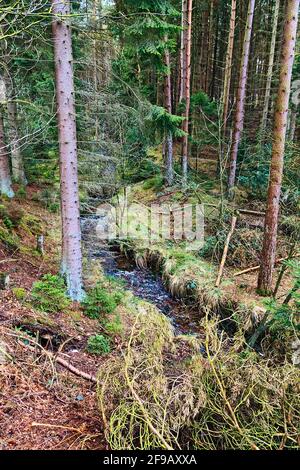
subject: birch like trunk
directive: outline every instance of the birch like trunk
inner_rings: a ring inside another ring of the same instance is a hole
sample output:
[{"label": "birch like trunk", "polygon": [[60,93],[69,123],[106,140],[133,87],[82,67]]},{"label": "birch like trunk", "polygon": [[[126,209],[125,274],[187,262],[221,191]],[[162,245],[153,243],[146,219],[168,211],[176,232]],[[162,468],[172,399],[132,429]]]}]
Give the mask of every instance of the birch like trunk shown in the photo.
[{"label": "birch like trunk", "polygon": [[[166,137],[166,143],[165,162],[166,180],[168,185],[171,186],[173,183],[173,137],[171,132],[168,132],[168,135]],[[171,68],[170,59],[170,55],[169,50],[165,50],[165,64],[168,70],[165,77],[165,103],[166,109],[169,114],[172,114],[172,96],[171,73],[170,66]],[[166,43],[168,38],[165,38]]]},{"label": "birch like trunk", "polygon": [[9,159],[7,147],[5,143],[5,139],[4,130],[2,110],[0,110],[0,191],[2,195],[5,195],[10,198],[14,197],[14,193],[12,189],[11,174],[10,175]]},{"label": "birch like trunk", "polygon": [[280,4],[280,0],[276,0],[274,15],[271,44],[270,49],[269,62],[268,66],[266,87],[264,101],[264,105],[261,123],[261,136],[263,136],[265,132],[266,128],[269,108],[271,89],[272,78],[274,63],[276,44],[277,28],[278,24]]},{"label": "birch like trunk", "polygon": [[58,129],[60,161],[61,201],[62,233],[62,263],[61,270],[67,281],[68,294],[72,300],[80,301],[83,297],[82,282],[82,265],[80,221],[78,187],[77,160],[77,147],[75,101],[74,92],[72,45],[71,31],[69,23],[70,11],[70,1],[52,0],[52,8],[53,18],[52,25],[54,44],[56,87]]},{"label": "birch like trunk", "polygon": [[291,87],[292,70],[294,61],[299,5],[300,0],[287,0],[286,5],[286,13],[283,37],[282,52],[279,85],[274,119],[273,142],[273,146],[271,162],[266,214],[265,223],[263,247],[262,251],[260,272],[258,282],[258,288],[264,293],[271,293],[273,273],[276,255],[277,234],[279,209],[283,170],[284,164],[284,155],[289,102]]},{"label": "birch like trunk", "polygon": [[229,101],[230,88],[231,84],[232,66],[233,53],[234,43],[235,30],[236,18],[236,0],[232,0],[231,8],[230,27],[229,26],[228,44],[226,58],[225,73],[224,77],[223,98],[223,135],[225,139],[226,132],[228,115]]},{"label": "birch like trunk", "polygon": [[255,4],[255,0],[249,0],[246,26],[243,44],[243,48],[241,64],[239,81],[236,104],[236,112],[234,126],[233,138],[230,155],[230,164],[228,184],[228,191],[230,195],[235,184],[238,151],[242,132],[243,131],[244,121],[245,105],[246,89],[248,70],[250,46],[254,14]]},{"label": "birch like trunk", "polygon": [[193,0],[187,0],[187,26],[185,46],[186,77],[184,94],[185,104],[185,113],[184,115],[185,119],[183,123],[183,129],[186,134],[183,138],[182,161],[182,165],[183,185],[186,185],[187,181],[188,157],[188,143],[189,123],[190,101],[191,74],[191,50],[192,28],[192,14]]}]

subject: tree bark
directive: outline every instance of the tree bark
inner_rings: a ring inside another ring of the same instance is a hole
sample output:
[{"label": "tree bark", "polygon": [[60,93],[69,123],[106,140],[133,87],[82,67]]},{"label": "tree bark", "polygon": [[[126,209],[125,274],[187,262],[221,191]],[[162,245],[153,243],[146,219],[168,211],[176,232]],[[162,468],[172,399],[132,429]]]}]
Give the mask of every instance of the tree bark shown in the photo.
[{"label": "tree bark", "polygon": [[225,139],[228,115],[229,101],[230,87],[231,83],[232,65],[233,52],[235,31],[236,13],[236,0],[232,0],[231,9],[230,25],[229,30],[228,41],[228,45],[226,57],[225,73],[224,77],[223,100],[223,135]]},{"label": "tree bark", "polygon": [[180,60],[180,86],[179,103],[183,101],[186,84],[186,33],[187,23],[186,25],[187,19],[187,1],[189,0],[182,0],[181,26],[182,29],[181,34]]},{"label": "tree bark", "polygon": [[187,0],[187,26],[185,46],[186,77],[184,94],[185,104],[185,111],[184,116],[183,129],[186,134],[183,138],[182,155],[182,169],[183,185],[185,186],[187,182],[188,156],[188,145],[189,123],[190,101],[191,70],[191,50],[192,28],[192,12],[193,0]]},{"label": "tree bark", "polygon": [[265,94],[263,111],[261,125],[261,136],[263,136],[266,128],[268,115],[270,98],[272,78],[274,62],[276,43],[277,30],[279,14],[280,4],[280,0],[276,0],[273,25],[272,36],[270,50],[269,61],[267,75],[267,80]]},{"label": "tree bark", "polygon": [[246,91],[247,77],[248,73],[249,55],[253,21],[255,5],[255,0],[249,0],[246,28],[244,37],[242,57],[241,64],[239,82],[237,94],[236,111],[232,144],[230,155],[230,166],[228,184],[228,192],[231,193],[235,184],[238,150],[244,123],[244,114]]},{"label": "tree bark", "polygon": [[290,141],[293,142],[295,138],[296,127],[297,119],[297,113],[295,109],[291,110],[290,121],[289,138]]},{"label": "tree bark", "polygon": [[53,17],[52,26],[54,42],[55,68],[56,82],[57,112],[59,145],[60,161],[61,203],[62,231],[62,263],[61,270],[66,279],[69,296],[74,300],[80,301],[83,297],[82,280],[82,264],[80,218],[79,206],[77,162],[77,150],[76,119],[74,89],[71,28],[69,24],[70,8],[70,1],[52,0],[52,7]]},{"label": "tree bark", "polygon": [[261,259],[261,265],[258,283],[258,288],[264,293],[269,293],[272,288],[272,282],[276,251],[278,220],[284,161],[284,155],[286,136],[287,120],[291,87],[292,70],[294,61],[299,5],[300,0],[287,0],[286,5],[286,13],[284,29],[279,84],[274,120],[273,141],[273,146],[271,162],[266,214],[265,221],[264,238]]},{"label": "tree bark", "polygon": [[[165,170],[166,182],[170,187],[173,183],[173,137],[171,132],[168,132],[168,134],[166,137],[166,143]],[[165,50],[165,64],[167,68],[167,72],[165,78],[165,103],[166,109],[169,114],[172,114],[172,93],[171,82],[170,55],[169,50]],[[168,38],[165,38],[166,43]]]},{"label": "tree bark", "polygon": [[11,153],[12,173],[13,179],[18,183],[25,185],[27,184],[27,181],[24,168],[24,164],[23,159],[20,148],[20,139],[18,126],[17,113],[17,106],[15,101],[15,97],[14,88],[11,84],[7,84],[8,89],[10,89],[8,102],[7,103],[7,112],[9,128],[10,148]]},{"label": "tree bark", "polygon": [[2,110],[0,108],[0,190],[1,194],[5,195],[10,198],[14,197],[14,193],[12,189],[11,174],[10,175],[9,159],[7,147],[5,143],[4,127],[3,122]]}]

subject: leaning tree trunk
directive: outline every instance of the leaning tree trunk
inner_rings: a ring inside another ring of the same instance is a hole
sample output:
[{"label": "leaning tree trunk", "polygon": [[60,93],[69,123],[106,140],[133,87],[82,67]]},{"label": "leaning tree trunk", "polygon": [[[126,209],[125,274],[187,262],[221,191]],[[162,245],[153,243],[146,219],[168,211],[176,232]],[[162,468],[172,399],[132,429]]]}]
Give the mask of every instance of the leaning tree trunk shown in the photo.
[{"label": "leaning tree trunk", "polygon": [[265,89],[264,105],[261,123],[261,136],[263,137],[266,128],[268,115],[270,98],[272,78],[274,62],[276,43],[277,30],[279,14],[280,4],[280,0],[276,0],[274,15],[273,28],[272,33],[272,37],[270,49],[269,61],[267,74],[266,91]]},{"label": "leaning tree trunk", "polygon": [[[173,183],[173,137],[171,131],[168,131],[166,138],[165,167],[166,176],[166,180],[167,184],[171,186]],[[170,55],[169,50],[165,50],[165,64],[167,68],[167,72],[165,78],[165,103],[166,109],[170,115],[172,112],[172,93],[171,84]],[[167,43],[167,38],[165,40]]]},{"label": "leaning tree trunk", "polygon": [[191,51],[192,29],[192,12],[193,0],[187,0],[187,29],[185,39],[185,66],[186,70],[185,85],[184,95],[185,103],[185,109],[183,127],[185,134],[183,138],[182,157],[182,167],[183,185],[186,185],[187,181],[188,155],[188,145],[189,123],[190,101],[191,72]]},{"label": "leaning tree trunk", "polygon": [[249,4],[247,16],[247,20],[243,44],[243,48],[241,65],[238,89],[237,96],[236,111],[232,144],[230,155],[230,164],[228,184],[228,192],[231,193],[235,183],[236,176],[237,158],[240,141],[244,123],[244,114],[246,91],[250,46],[254,13],[255,5],[255,0],[249,0]]},{"label": "leaning tree trunk", "polygon": [[70,2],[65,0],[62,4],[61,0],[52,0],[53,20],[52,24],[54,43],[56,83],[57,110],[60,164],[61,200],[62,234],[62,263],[61,270],[66,279],[69,296],[74,300],[80,301],[83,297],[82,282],[82,262],[80,221],[78,187],[76,119],[74,91],[72,44],[71,31],[69,23],[70,11]]},{"label": "leaning tree trunk", "polygon": [[229,98],[231,82],[232,68],[232,64],[234,41],[235,32],[236,14],[236,0],[232,0],[231,9],[230,25],[229,30],[228,41],[228,45],[226,57],[225,73],[224,78],[223,97],[222,102],[223,110],[223,135],[225,139],[227,125],[229,102]]},{"label": "leaning tree trunk", "polygon": [[2,110],[0,110],[0,191],[2,195],[5,195],[10,198],[14,196],[14,193],[12,189],[11,174],[10,176],[9,158],[7,148],[5,141],[4,129],[3,120]]},{"label": "leaning tree trunk", "polygon": [[273,141],[273,145],[268,193],[263,246],[261,258],[261,265],[258,283],[258,289],[264,293],[270,293],[272,288],[272,281],[276,252],[277,233],[279,208],[283,172],[287,122],[291,85],[292,71],[295,54],[295,50],[299,4],[300,0],[287,0],[286,5],[286,14],[283,37],[282,53],[279,84],[274,120]]}]

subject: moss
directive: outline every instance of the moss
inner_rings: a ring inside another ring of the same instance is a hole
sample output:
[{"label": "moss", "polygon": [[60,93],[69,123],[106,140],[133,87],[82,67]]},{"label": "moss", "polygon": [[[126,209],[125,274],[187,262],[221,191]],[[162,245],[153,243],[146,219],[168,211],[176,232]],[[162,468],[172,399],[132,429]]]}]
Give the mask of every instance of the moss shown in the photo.
[{"label": "moss", "polygon": [[43,225],[40,219],[37,217],[31,214],[26,214],[22,219],[20,226],[28,233],[34,235],[39,235],[43,233]]},{"label": "moss", "polygon": [[12,289],[12,291],[14,294],[17,300],[21,301],[25,299],[27,294],[26,290],[24,288],[18,287],[16,287]]},{"label": "moss", "polygon": [[7,228],[0,225],[0,239],[8,249],[13,251],[18,250],[20,245],[20,241],[18,237],[14,234],[9,232]]}]

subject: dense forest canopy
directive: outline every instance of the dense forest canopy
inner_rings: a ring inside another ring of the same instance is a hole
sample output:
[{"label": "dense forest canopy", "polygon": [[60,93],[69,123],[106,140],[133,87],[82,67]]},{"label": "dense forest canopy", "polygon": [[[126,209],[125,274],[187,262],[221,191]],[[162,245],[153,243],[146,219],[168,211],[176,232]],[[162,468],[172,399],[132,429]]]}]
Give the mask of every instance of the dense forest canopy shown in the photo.
[{"label": "dense forest canopy", "polygon": [[[120,450],[278,449],[299,448],[300,278],[300,65],[299,0],[0,0],[0,365],[0,422],[0,447],[7,448],[84,448]],[[40,400],[20,411],[23,378],[27,376],[27,388],[48,395]],[[19,424],[12,432],[10,413]],[[77,409],[70,397],[74,390]]]}]

